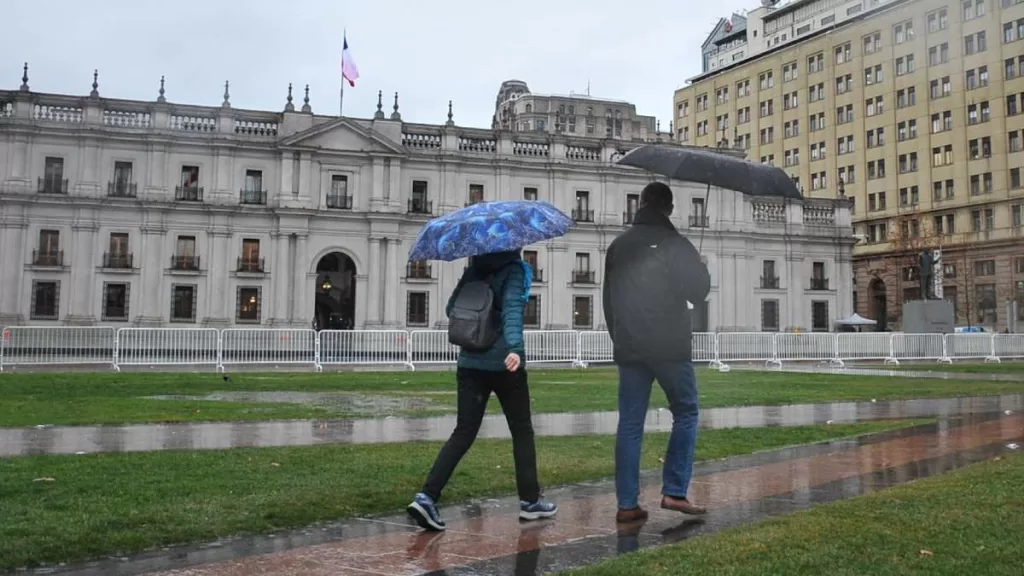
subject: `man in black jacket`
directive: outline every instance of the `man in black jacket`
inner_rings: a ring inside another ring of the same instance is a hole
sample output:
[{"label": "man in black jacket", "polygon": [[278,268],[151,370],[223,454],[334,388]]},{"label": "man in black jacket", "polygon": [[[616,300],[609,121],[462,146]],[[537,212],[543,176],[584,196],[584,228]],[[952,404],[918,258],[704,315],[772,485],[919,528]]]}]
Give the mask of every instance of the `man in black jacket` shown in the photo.
[{"label": "man in black jacket", "polygon": [[619,373],[619,419],[615,450],[616,468],[617,522],[627,522],[645,519],[648,513],[639,506],[639,473],[642,435],[653,381],[657,379],[668,400],[673,418],[673,426],[664,463],[661,508],[689,514],[703,514],[706,510],[689,502],[687,492],[692,472],[698,420],[698,395],[692,359],[692,330],[689,303],[703,303],[710,290],[710,276],[697,251],[668,220],[674,209],[671,189],[663,183],[654,181],[643,189],[632,227],[613,241],[607,251],[604,280],[603,307]]}]

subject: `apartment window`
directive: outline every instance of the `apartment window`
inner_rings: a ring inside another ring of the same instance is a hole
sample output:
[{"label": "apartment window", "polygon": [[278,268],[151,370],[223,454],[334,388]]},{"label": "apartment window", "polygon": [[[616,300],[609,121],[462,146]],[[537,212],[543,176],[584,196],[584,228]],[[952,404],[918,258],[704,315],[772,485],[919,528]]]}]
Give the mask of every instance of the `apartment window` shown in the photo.
[{"label": "apartment window", "polygon": [[589,205],[589,191],[577,190],[575,194],[575,207],[573,217],[577,222],[594,222],[594,214]]},{"label": "apartment window", "polygon": [[57,230],[51,230],[43,229],[39,231],[39,244],[38,251],[33,259],[33,264],[40,266],[63,266],[63,254],[60,248],[60,232]]},{"label": "apartment window", "polygon": [[814,102],[826,99],[825,98],[825,94],[824,83],[819,83],[808,88],[808,102]]},{"label": "apartment window", "polygon": [[969,152],[971,160],[975,160],[983,158],[990,158],[992,153],[991,146],[991,138],[987,136],[981,138],[971,139],[969,142]]},{"label": "apartment window", "polygon": [[774,166],[774,154],[769,154],[771,155],[763,156],[760,159],[760,163],[769,165]]},{"label": "apartment window", "polygon": [[845,74],[847,75],[836,77],[836,91],[837,95],[852,91],[853,87],[852,80],[852,74]]},{"label": "apartment window", "polygon": [[899,188],[899,201],[901,207],[911,206],[915,206],[919,204],[919,191],[918,186],[913,186],[909,187]]},{"label": "apartment window", "polygon": [[59,311],[60,281],[51,281],[33,280],[32,284],[31,319],[36,320],[54,320],[58,319]]},{"label": "apartment window", "polygon": [[809,128],[811,132],[822,130],[825,128],[825,116],[823,111],[819,113],[810,115],[809,118]]},{"label": "apartment window", "polygon": [[852,56],[851,43],[848,42],[834,49],[835,64],[839,65],[848,62],[852,61]]},{"label": "apartment window", "polygon": [[181,169],[180,178],[180,184],[176,192],[176,200],[185,201],[202,201],[202,189],[199,185],[200,169],[198,166],[190,165],[183,165]]},{"label": "apartment window", "polygon": [[829,303],[826,301],[812,301],[812,332],[826,332],[830,330],[829,323]]},{"label": "apartment window", "polygon": [[953,163],[953,158],[952,145],[944,145],[946,146],[934,147],[932,149],[932,154],[933,156],[932,165],[936,167],[949,165]]},{"label": "apartment window", "polygon": [[826,172],[821,172],[817,173],[811,173],[811,190],[821,190],[827,188],[827,181]]},{"label": "apartment window", "polygon": [[127,283],[115,283],[105,282],[103,285],[103,296],[101,316],[103,321],[127,321],[129,318],[129,295],[130,285]]},{"label": "apartment window", "polygon": [[986,35],[984,30],[977,33],[969,35],[964,38],[964,51],[965,55],[971,55],[985,51],[987,48]]},{"label": "apartment window", "polygon": [[737,111],[737,124],[742,124],[749,123],[751,119],[750,108],[749,106],[747,107],[739,108]]},{"label": "apartment window", "polygon": [[409,326],[427,326],[429,323],[429,316],[428,307],[429,293],[418,291],[416,292],[407,292],[407,313],[406,324]]},{"label": "apartment window", "polygon": [[171,290],[172,296],[171,303],[170,322],[192,323],[196,321],[197,301],[197,294],[198,290],[196,285],[173,284]]},{"label": "apartment window", "polygon": [[963,21],[969,21],[975,18],[983,16],[985,12],[984,0],[962,0]]},{"label": "apartment window", "polygon": [[114,164],[114,178],[108,185],[108,196],[115,197],[137,197],[137,189],[133,180],[133,163],[129,161],[116,161]]},{"label": "apartment window", "polygon": [[129,235],[126,233],[110,233],[108,243],[109,248],[107,253],[104,257],[103,268],[123,269],[132,267],[132,260],[129,248]]},{"label": "apartment window", "polygon": [[969,104],[967,108],[968,116],[968,124],[972,125],[987,122],[991,119],[991,109],[988,101],[983,101],[980,103],[975,103]]},{"label": "apartment window", "polygon": [[791,166],[795,166],[799,164],[799,149],[785,150],[785,166],[789,167]]},{"label": "apartment window", "polygon": [[784,109],[787,110],[798,108],[798,92],[794,91],[794,92],[784,95]]},{"label": "apartment window", "polygon": [[993,180],[991,172],[985,172],[987,173],[971,175],[969,180],[970,182],[970,195],[975,196],[985,194],[990,194],[993,190]]},{"label": "apartment window", "polygon": [[856,182],[855,173],[855,167],[851,165],[851,166],[842,167],[838,168],[837,172],[838,180],[841,184],[848,184]]},{"label": "apartment window", "polygon": [[539,282],[543,282],[541,269],[539,268],[538,259],[538,253],[533,250],[524,250],[522,254],[522,258],[525,263],[530,266],[533,276],[533,282],[537,283]]},{"label": "apartment window", "polygon": [[913,73],[915,69],[914,56],[911,54],[896,59],[896,76],[902,76],[908,74]]},{"label": "apartment window", "polygon": [[942,9],[928,13],[926,19],[929,33],[933,33],[948,28],[948,15],[946,7]]},{"label": "apartment window", "polygon": [[885,142],[885,135],[884,128],[876,128],[878,129],[869,130],[867,133],[869,147],[879,147],[884,146]]},{"label": "apartment window", "polygon": [[469,184],[469,204],[474,204],[482,202],[484,198],[484,186],[481,184]]},{"label": "apartment window", "polygon": [[913,21],[907,21],[896,25],[893,29],[894,31],[894,44],[900,44],[913,40],[914,36]]},{"label": "apartment window", "polygon": [[779,309],[779,301],[776,299],[763,299],[761,302],[761,332],[777,332],[779,329],[779,320],[780,316]]},{"label": "apartment window", "polygon": [[916,119],[900,122],[897,127],[898,131],[898,141],[903,141],[916,138],[917,136],[917,130]]},{"label": "apartment window", "polygon": [[1007,139],[1007,149],[1009,153],[1018,152],[1022,150],[1022,134],[1024,134],[1024,130],[1017,130],[1008,132]]},{"label": "apartment window", "polygon": [[863,38],[863,54],[871,54],[881,49],[881,32],[875,32],[864,37]]},{"label": "apartment window", "polygon": [[897,108],[904,108],[916,105],[916,89],[913,87],[897,90]]},{"label": "apartment window", "polygon": [[869,117],[884,113],[884,97],[880,95],[873,98],[867,99],[865,102],[866,115]]},{"label": "apartment window", "polygon": [[948,43],[945,42],[937,46],[930,47],[928,52],[929,56],[929,66],[934,66],[948,62],[949,54]]},{"label": "apartment window", "polygon": [[263,263],[260,254],[260,240],[248,238],[242,240],[242,249],[237,268],[238,272],[263,272]]},{"label": "apartment window", "polygon": [[768,71],[760,74],[759,77],[759,84],[760,90],[766,90],[774,87],[774,77],[772,71]]},{"label": "apartment window", "polygon": [[1021,168],[1016,167],[1009,170],[1009,189],[1020,189],[1022,186],[1021,172]]},{"label": "apartment window", "polygon": [[774,113],[773,99],[768,99],[768,100],[760,102],[760,117],[764,118],[770,116]]},{"label": "apartment window", "polygon": [[976,276],[984,277],[985,276],[991,276],[995,275],[995,260],[982,260],[974,262],[974,272]]},{"label": "apartment window", "polygon": [[1007,116],[1015,116],[1020,114],[1022,108],[1024,108],[1024,92],[1020,96],[1020,105],[1018,105],[1018,100],[1017,95],[1010,95],[1006,97],[1006,102]]},{"label": "apartment window", "polygon": [[811,74],[822,71],[824,69],[823,58],[823,53],[819,52],[807,58],[807,65],[808,73]]},{"label": "apartment window", "polygon": [[[708,97],[706,93],[703,93],[696,98],[696,109],[698,112],[707,110],[708,104]],[[593,125],[593,112],[591,108],[588,108],[587,113],[588,133],[593,133],[592,127]]]},{"label": "apartment window", "polygon": [[708,120],[704,120],[697,123],[696,131],[698,136],[704,136],[708,134]]},{"label": "apartment window", "polygon": [[199,258],[196,252],[196,237],[182,235],[177,237],[176,242],[176,249],[175,253],[172,257],[172,269],[179,270],[198,270],[199,266]]},{"label": "apartment window", "polygon": [[901,174],[915,172],[918,170],[918,157],[916,152],[913,152],[899,155],[898,159],[899,171]]},{"label": "apartment window", "polygon": [[[848,136],[839,137],[837,140],[837,154],[842,155],[854,152],[853,135],[846,135]],[[869,146],[870,148],[870,141]]]},{"label": "apartment window", "polygon": [[591,329],[593,324],[592,313],[592,296],[574,296],[573,301],[573,328],[578,329]]},{"label": "apartment window", "polygon": [[836,109],[837,124],[843,124],[854,121],[854,112],[852,103],[845,106],[841,106]]},{"label": "apartment window", "polygon": [[749,96],[751,92],[750,87],[750,83],[749,79],[741,81],[736,83],[736,88],[737,98],[742,97]]},{"label": "apartment window", "polygon": [[881,179],[885,177],[885,160],[883,159],[869,161],[867,164],[868,180]]},{"label": "apartment window", "polygon": [[[1024,227],[1024,204],[1014,204],[1011,208],[1011,224],[1014,229],[1019,229]],[[1024,259],[1017,259],[1017,273],[1019,274],[1024,273]]]},{"label": "apartment window", "polygon": [[408,212],[411,214],[432,214],[432,206],[428,199],[428,182],[421,180],[413,180],[411,195],[408,205]]},{"label": "apartment window", "polygon": [[530,295],[524,308],[523,321],[525,327],[537,329],[541,324],[540,317],[541,304],[539,295]]},{"label": "apartment window", "polygon": [[790,138],[799,135],[799,120],[795,120],[784,123],[784,133],[786,138]]},{"label": "apartment window", "polygon": [[953,126],[952,117],[952,111],[943,111],[945,112],[932,114],[931,118],[932,126],[932,132],[937,133],[952,130]]},{"label": "apartment window", "polygon": [[976,285],[977,316],[976,319],[978,323],[991,326],[997,322],[997,299],[995,285],[993,284]]},{"label": "apartment window", "polygon": [[791,62],[784,65],[782,69],[783,71],[783,78],[784,82],[788,82],[794,80],[798,77],[798,68],[796,62]]},{"label": "apartment window", "polygon": [[884,82],[882,65],[876,65],[873,67],[869,67],[864,70],[864,77],[865,85],[869,86],[874,84]]},{"label": "apartment window", "polygon": [[825,142],[811,144],[810,150],[811,161],[823,159],[827,156],[826,155]]},{"label": "apartment window", "polygon": [[263,185],[263,173],[259,170],[246,170],[245,174],[244,187],[241,196],[241,202],[247,204],[266,204],[266,198]]},{"label": "apartment window", "polygon": [[773,142],[773,128],[771,127],[760,130],[760,144],[769,144]]}]

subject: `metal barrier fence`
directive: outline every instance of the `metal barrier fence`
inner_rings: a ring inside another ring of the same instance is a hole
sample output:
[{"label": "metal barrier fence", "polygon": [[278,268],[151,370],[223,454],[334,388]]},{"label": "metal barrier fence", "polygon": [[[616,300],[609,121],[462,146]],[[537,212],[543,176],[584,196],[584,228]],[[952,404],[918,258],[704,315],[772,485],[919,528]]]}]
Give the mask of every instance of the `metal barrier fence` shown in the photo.
[{"label": "metal barrier fence", "polygon": [[[419,366],[456,364],[459,349],[449,343],[444,330],[376,330],[346,331],[293,329],[138,328],[12,326],[4,328],[0,342],[0,368],[23,366],[71,366],[108,365],[119,371],[123,367],[210,367],[223,371],[229,367],[252,366],[307,366],[320,371],[325,367],[404,367],[411,370]],[[1000,363],[1001,359],[1024,359],[1024,334],[788,333],[697,333],[693,335],[693,360],[726,370],[730,362],[756,362],[775,367],[792,362],[825,362],[840,366],[852,361],[882,361],[890,365],[906,361],[930,361],[950,363],[958,359]],[[526,331],[525,342],[528,362],[579,367],[613,362],[613,344],[607,331]]]}]

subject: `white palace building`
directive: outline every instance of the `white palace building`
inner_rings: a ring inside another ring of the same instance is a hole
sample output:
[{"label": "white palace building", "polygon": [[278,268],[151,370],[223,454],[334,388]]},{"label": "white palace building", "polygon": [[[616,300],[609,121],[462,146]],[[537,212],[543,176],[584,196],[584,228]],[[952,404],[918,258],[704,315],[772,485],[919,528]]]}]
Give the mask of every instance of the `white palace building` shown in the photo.
[{"label": "white palace building", "polygon": [[[218,108],[173,103],[166,98],[163,79],[155,101],[121,100],[100,95],[97,76],[87,96],[32,92],[26,66],[20,88],[0,94],[0,326],[37,325],[252,327],[435,328],[445,323],[444,305],[465,263],[407,263],[409,248],[427,219],[479,201],[521,198],[547,200],[573,216],[579,225],[566,237],[530,247],[523,254],[536,268],[527,319],[528,328],[603,330],[601,295],[604,249],[630,223],[640,192],[652,176],[613,162],[633,146],[662,137],[629,104],[584,96],[536,97],[517,80],[506,98],[529,98],[528,122],[507,118],[518,109],[500,101],[494,130],[458,127],[449,104],[447,122],[437,125],[403,123],[396,94],[389,114],[381,104],[370,119],[314,114],[307,89],[288,94],[282,112],[233,109],[226,83],[223,103]],[[831,330],[834,319],[852,313],[852,229],[846,200],[772,201],[713,189],[706,206],[704,185],[672,182],[678,208],[672,220],[698,245],[700,233],[714,285],[707,303],[695,303],[695,329],[711,331]]]}]

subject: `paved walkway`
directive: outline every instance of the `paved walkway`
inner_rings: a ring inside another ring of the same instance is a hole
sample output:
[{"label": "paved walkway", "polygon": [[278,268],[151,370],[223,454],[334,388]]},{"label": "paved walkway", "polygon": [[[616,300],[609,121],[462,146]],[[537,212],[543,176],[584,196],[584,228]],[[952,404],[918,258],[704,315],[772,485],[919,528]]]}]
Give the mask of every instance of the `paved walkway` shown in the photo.
[{"label": "paved walkway", "polygon": [[[366,444],[446,440],[455,426],[455,414],[438,417],[318,421],[224,422],[109,426],[72,426],[0,429],[0,457],[48,454],[74,454],[176,450],[205,450],[244,447],[276,447],[330,444]],[[943,417],[948,415],[1024,411],[1024,394],[953,398],[714,408],[701,410],[700,423],[701,429],[756,428],[775,426],[800,426],[863,422],[872,420]],[[619,413],[606,412],[534,414],[533,419],[536,435],[543,436],[615,434]],[[509,431],[503,415],[486,416],[479,435],[483,438],[509,438]],[[646,431],[670,431],[672,418],[668,410],[652,410],[647,416]]]},{"label": "paved walkway", "polygon": [[155,574],[159,576],[362,575],[529,575],[569,569],[646,547],[660,545],[832,501],[852,497],[985,460],[1014,450],[1024,439],[1024,416],[995,413],[963,416],[920,427],[861,438],[786,449],[698,465],[690,492],[694,501],[707,504],[711,512],[702,520],[692,520],[657,509],[660,487],[656,477],[646,475],[641,501],[653,513],[646,523],[615,525],[613,485],[604,482],[548,491],[562,508],[557,519],[522,525],[517,519],[514,499],[502,499],[449,507],[442,511],[450,527],[445,534],[424,533],[414,528],[404,516],[365,519],[274,535],[232,539],[194,547],[152,552],[135,558],[107,560],[87,565],[47,569],[45,573],[81,576]]}]

